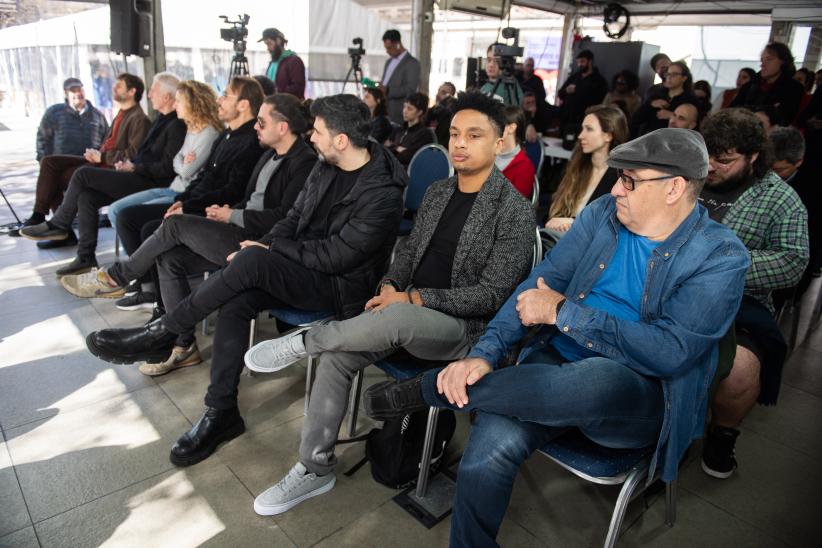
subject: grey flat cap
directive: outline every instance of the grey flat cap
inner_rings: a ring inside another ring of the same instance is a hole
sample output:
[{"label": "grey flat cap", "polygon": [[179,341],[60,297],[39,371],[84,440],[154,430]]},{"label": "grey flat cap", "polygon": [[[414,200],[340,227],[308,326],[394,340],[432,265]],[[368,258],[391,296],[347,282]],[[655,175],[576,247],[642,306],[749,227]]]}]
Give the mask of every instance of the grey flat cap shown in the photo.
[{"label": "grey flat cap", "polygon": [[700,133],[690,129],[674,128],[662,128],[616,147],[610,153],[607,163],[609,167],[620,169],[653,169],[671,175],[678,175],[690,179],[701,179],[708,176],[708,154],[704,140]]}]

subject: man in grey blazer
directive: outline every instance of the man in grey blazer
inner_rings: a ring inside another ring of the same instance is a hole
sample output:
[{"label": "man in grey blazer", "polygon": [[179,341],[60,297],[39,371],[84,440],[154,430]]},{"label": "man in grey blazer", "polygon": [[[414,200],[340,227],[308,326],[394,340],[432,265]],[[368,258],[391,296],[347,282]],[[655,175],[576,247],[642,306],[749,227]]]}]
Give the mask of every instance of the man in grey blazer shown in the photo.
[{"label": "man in grey blazer", "polygon": [[420,83],[420,63],[404,47],[401,41],[401,36],[398,30],[392,29],[386,31],[383,36],[384,47],[389,57],[385,64],[381,85],[386,90],[387,108],[389,117],[391,121],[399,124],[403,123],[402,109],[405,98],[410,94],[417,91]]},{"label": "man in grey blazer", "polygon": [[530,205],[495,166],[494,160],[501,147],[505,117],[502,103],[479,93],[461,93],[450,128],[449,151],[457,176],[434,183],[425,194],[411,234],[380,283],[378,294],[367,303],[364,312],[357,317],[294,333],[256,345],[246,353],[245,364],[254,371],[274,372],[307,356],[322,357],[322,365],[318,369],[302,433],[299,461],[281,481],[257,497],[254,507],[258,515],[278,515],[309,498],[329,491],[335,484],[334,468],[337,462],[334,449],[339,428],[345,414],[351,383],[358,371],[401,350],[420,360],[450,360],[463,358],[482,333],[487,324],[530,269],[535,221]]}]

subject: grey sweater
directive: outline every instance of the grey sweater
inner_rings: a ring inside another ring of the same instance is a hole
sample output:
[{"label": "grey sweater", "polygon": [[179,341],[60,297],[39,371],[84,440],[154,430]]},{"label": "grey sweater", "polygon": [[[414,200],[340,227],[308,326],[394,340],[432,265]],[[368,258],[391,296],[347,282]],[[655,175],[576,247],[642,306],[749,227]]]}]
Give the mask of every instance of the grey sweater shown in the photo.
[{"label": "grey sweater", "polygon": [[[536,223],[531,205],[510,183],[495,166],[479,192],[461,233],[454,257],[451,276],[451,289],[417,288],[425,306],[468,321],[468,337],[473,345],[485,329],[486,325],[530,270]],[[382,282],[391,282],[405,289],[410,283],[444,211],[457,185],[457,177],[434,183],[426,192],[408,240],[398,253]]]}]

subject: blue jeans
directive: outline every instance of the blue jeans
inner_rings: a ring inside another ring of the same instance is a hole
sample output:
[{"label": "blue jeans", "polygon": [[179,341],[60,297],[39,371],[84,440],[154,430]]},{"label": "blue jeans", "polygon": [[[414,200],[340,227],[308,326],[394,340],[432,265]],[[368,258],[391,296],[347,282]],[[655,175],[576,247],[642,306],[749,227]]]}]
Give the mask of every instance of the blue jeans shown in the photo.
[{"label": "blue jeans", "polygon": [[116,223],[117,217],[122,210],[131,206],[149,204],[172,204],[174,196],[178,193],[167,187],[165,188],[154,188],[134,193],[117,200],[110,204],[107,214],[112,226],[116,229],[117,225]]},{"label": "blue jeans", "polygon": [[[451,525],[451,546],[483,547],[496,545],[495,538],[506,511],[519,467],[533,452],[569,428],[575,427],[596,443],[612,448],[638,448],[654,445],[658,440],[664,412],[662,387],[658,380],[643,376],[627,367],[607,358],[596,357],[566,364],[554,350],[533,352],[521,365],[501,369],[488,374],[468,390],[469,403],[462,410],[478,409],[478,413],[460,464]],[[436,392],[436,377],[439,369],[424,373],[422,387],[424,399],[433,406],[459,410]]]}]

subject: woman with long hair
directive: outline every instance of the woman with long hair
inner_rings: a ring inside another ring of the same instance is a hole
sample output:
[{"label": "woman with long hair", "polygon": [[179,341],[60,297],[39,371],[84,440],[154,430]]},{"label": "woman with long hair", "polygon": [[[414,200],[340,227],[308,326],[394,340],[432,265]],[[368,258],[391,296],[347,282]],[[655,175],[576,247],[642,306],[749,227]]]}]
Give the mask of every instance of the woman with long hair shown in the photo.
[{"label": "woman with long hair", "polygon": [[719,109],[729,108],[731,104],[738,94],[741,89],[753,79],[755,78],[756,72],[753,68],[747,67],[743,67],[739,72],[736,80],[735,87],[724,91],[722,95],[722,101]]},{"label": "woman with long hair", "polygon": [[616,170],[607,166],[607,159],[611,148],[628,141],[628,128],[626,118],[622,110],[615,106],[595,105],[587,109],[580,134],[562,180],[552,198],[548,221],[545,226],[556,240],[569,230],[576,217],[587,204],[605,194],[609,193],[617,179]]},{"label": "woman with long hair", "polygon": [[363,92],[363,101],[368,107],[371,113],[371,129],[370,136],[380,143],[384,143],[390,137],[393,130],[388,116],[385,93],[381,88],[365,88]]},{"label": "woman with long hair", "polygon": [[155,188],[135,193],[116,201],[109,206],[108,216],[112,226],[116,228],[117,215],[127,207],[146,204],[173,204],[175,195],[184,191],[204,165],[213,143],[224,126],[218,117],[217,95],[209,85],[193,80],[188,80],[179,83],[175,96],[175,108],[177,117],[185,122],[187,130],[183,145],[173,158],[173,166],[176,176],[168,187]]},{"label": "woman with long hair", "polygon": [[792,123],[797,117],[805,90],[801,84],[793,79],[796,68],[793,56],[789,47],[781,42],[770,42],[763,50],[760,57],[760,71],[752,80],[741,89],[730,106],[752,109],[764,106],[770,106],[775,107],[781,119],[787,124]]},{"label": "woman with long hair", "polygon": [[632,137],[637,137],[661,128],[667,127],[674,110],[683,103],[699,104],[697,99],[693,92],[693,79],[689,68],[683,61],[677,61],[669,65],[663,83],[664,91],[662,95],[654,97],[645,102],[641,106],[631,118],[630,128]]}]

